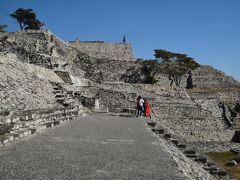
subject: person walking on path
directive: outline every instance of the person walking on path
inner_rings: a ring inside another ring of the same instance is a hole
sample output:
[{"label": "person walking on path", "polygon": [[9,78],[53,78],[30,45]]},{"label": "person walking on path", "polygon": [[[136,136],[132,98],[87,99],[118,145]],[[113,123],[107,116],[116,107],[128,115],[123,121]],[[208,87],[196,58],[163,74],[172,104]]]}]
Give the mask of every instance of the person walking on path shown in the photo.
[{"label": "person walking on path", "polygon": [[143,106],[144,102],[144,101],[141,96],[138,96],[137,101],[137,117],[140,116],[141,118],[144,112],[144,104]]},{"label": "person walking on path", "polygon": [[151,107],[149,102],[146,97],[144,100],[144,112],[145,116],[150,118],[151,120]]}]

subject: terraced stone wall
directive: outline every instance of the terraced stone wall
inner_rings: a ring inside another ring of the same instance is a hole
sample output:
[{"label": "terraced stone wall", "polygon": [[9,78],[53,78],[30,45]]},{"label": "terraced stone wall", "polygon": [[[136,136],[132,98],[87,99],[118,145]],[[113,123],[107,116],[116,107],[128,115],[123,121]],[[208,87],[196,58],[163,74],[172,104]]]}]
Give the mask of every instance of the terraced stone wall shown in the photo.
[{"label": "terraced stone wall", "polygon": [[86,78],[96,82],[111,81],[116,81],[135,82],[140,82],[141,80],[141,74],[138,70],[142,67],[135,61],[124,61],[118,60],[98,59],[88,58],[90,59],[81,58],[83,59],[75,59],[74,62],[74,67],[82,70],[85,71],[84,78]]},{"label": "terraced stone wall", "polygon": [[82,42],[78,40],[76,41],[70,42],[71,45],[74,46],[82,52],[93,58],[98,59],[106,59],[117,60],[132,61],[136,61],[132,52],[132,48],[131,44],[127,43],[108,43],[96,41],[94,42]]},{"label": "terraced stone wall", "polygon": [[222,72],[216,69],[215,69],[211,66],[206,65],[202,65],[202,66],[193,71],[193,76],[192,74],[193,80],[193,84],[194,84],[198,87],[206,88],[225,87],[225,88],[232,87],[240,87],[240,82],[237,81],[233,79],[234,78],[230,76],[226,76],[225,73]]},{"label": "terraced stone wall", "polygon": [[83,112],[83,108],[81,112],[80,109],[62,108],[49,108],[47,109],[30,110],[20,111],[10,113],[6,111],[5,114],[0,112],[0,146],[10,143],[12,141],[20,139],[32,134],[41,132],[42,131],[46,129],[60,124],[67,121],[71,120]]}]

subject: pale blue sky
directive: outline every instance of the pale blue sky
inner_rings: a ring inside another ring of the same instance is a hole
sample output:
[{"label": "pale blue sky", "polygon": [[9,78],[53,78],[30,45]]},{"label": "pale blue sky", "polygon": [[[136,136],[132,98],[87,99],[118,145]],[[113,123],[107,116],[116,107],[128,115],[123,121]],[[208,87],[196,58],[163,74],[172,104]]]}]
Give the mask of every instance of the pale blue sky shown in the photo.
[{"label": "pale blue sky", "polygon": [[78,36],[82,41],[93,40],[100,40],[108,42],[121,42],[124,34],[128,42],[132,43],[135,56],[146,59],[153,58],[153,49],[165,49],[171,51],[188,54],[201,64],[209,64],[222,71],[228,75],[232,75],[235,79],[240,80],[240,0],[67,0],[0,0],[0,24],[8,24],[7,31],[15,31],[19,29],[18,24],[8,15],[18,8],[32,8],[36,13],[39,20],[45,22],[47,28],[66,41],[75,40]]}]

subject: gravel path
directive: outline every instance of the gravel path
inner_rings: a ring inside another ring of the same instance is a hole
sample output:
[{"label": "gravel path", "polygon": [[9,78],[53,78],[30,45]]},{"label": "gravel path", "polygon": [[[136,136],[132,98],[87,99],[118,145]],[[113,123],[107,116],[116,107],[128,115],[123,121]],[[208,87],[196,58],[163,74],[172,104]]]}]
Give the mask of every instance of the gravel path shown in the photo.
[{"label": "gravel path", "polygon": [[88,116],[82,117],[70,122],[51,129],[42,133],[12,144],[8,146],[0,148],[0,179],[57,179],[65,180],[70,179],[109,179],[113,180],[120,179],[159,179],[165,180],[186,179],[180,171],[176,163],[162,145],[160,144],[158,139],[146,126],[143,119],[108,116]]}]

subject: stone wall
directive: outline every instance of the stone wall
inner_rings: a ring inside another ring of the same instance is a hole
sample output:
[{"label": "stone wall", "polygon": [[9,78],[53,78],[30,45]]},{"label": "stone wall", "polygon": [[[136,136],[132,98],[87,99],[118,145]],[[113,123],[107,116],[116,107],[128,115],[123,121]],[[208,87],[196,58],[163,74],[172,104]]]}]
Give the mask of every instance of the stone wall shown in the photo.
[{"label": "stone wall", "polygon": [[77,58],[79,59],[74,59],[74,67],[77,69],[81,69],[85,72],[84,77],[85,78],[89,79],[96,82],[111,81],[127,81],[125,82],[134,81],[140,81],[141,76],[141,72],[138,70],[142,67],[135,61],[124,61],[118,60],[98,59],[88,58],[90,59],[82,58]]},{"label": "stone wall", "polygon": [[160,125],[179,138],[183,140],[191,142],[222,141],[229,142],[234,134],[234,130],[227,129],[227,125],[222,117],[221,110],[218,106],[219,100],[216,94],[205,95],[201,94],[190,94],[185,90],[181,88],[173,88],[173,89],[162,86],[158,84],[153,85],[143,84],[132,84],[122,83],[104,82],[106,83],[96,84],[102,89],[99,94],[100,102],[106,106],[116,108],[136,109],[136,99],[138,95],[149,98],[153,113],[152,118],[158,120]]},{"label": "stone wall", "polygon": [[7,144],[9,144],[11,141],[18,140],[32,134],[41,132],[42,131],[46,129],[60,124],[67,121],[71,120],[76,117],[80,113],[84,113],[84,109],[59,108],[46,108],[48,109],[29,110],[19,111],[11,113],[11,112],[6,111],[4,115],[0,114],[0,146]]},{"label": "stone wall", "polygon": [[204,65],[200,65],[202,66],[198,68],[191,73],[193,73],[192,78],[193,76],[193,84],[197,86],[197,87],[208,88],[212,88],[217,87],[221,88],[226,87],[224,88],[231,87],[240,87],[240,82],[239,82],[235,80],[230,76],[227,76],[222,72],[216,69],[215,70],[212,66]]},{"label": "stone wall", "polygon": [[133,56],[131,44],[127,43],[115,43],[95,42],[82,42],[77,40],[70,43],[73,46],[79,49],[79,51],[80,51],[88,55],[93,58],[98,59],[103,59],[120,60],[131,61],[135,61],[134,54]]}]

